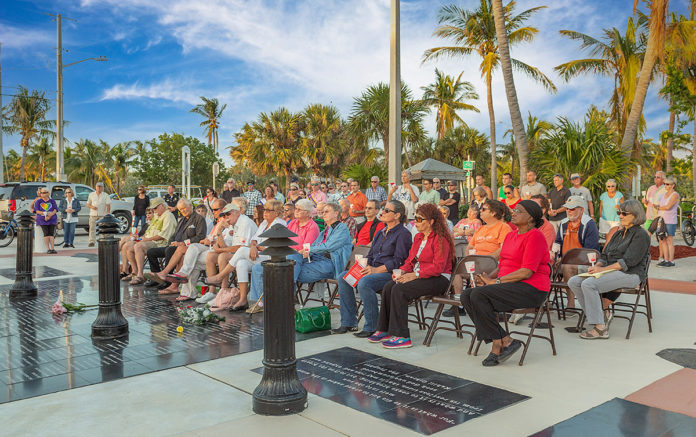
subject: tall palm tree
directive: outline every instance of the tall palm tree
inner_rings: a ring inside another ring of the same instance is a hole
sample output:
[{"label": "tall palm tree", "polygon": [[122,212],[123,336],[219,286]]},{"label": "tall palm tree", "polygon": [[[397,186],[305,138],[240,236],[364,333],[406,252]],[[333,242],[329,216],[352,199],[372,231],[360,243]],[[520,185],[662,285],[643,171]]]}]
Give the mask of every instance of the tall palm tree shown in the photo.
[{"label": "tall palm tree", "polygon": [[96,167],[103,162],[103,149],[91,140],[86,139],[82,139],[75,144],[75,147],[71,149],[71,153],[69,158],[66,157],[66,169],[68,169],[68,176],[70,180],[79,180],[85,183],[93,186],[96,181]]},{"label": "tall palm tree", "polygon": [[46,180],[46,167],[55,166],[55,160],[56,156],[50,139],[45,136],[41,136],[38,142],[34,144],[30,147],[26,162],[27,169],[27,173],[30,173],[29,169],[33,168],[38,180],[45,182]]},{"label": "tall palm tree", "polygon": [[109,152],[110,157],[113,163],[113,171],[116,181],[116,192],[120,194],[121,190],[120,190],[122,181],[128,176],[128,168],[132,159],[135,155],[135,150],[132,146],[132,142],[121,142],[112,147]]},{"label": "tall palm tree", "polygon": [[477,100],[479,97],[474,87],[470,82],[461,80],[463,72],[456,78],[443,73],[436,68],[435,71],[435,82],[425,87],[420,87],[424,91],[421,101],[428,107],[435,108],[436,112],[437,132],[437,139],[443,139],[447,131],[453,128],[455,122],[464,123],[461,117],[457,114],[457,110],[466,110],[480,112],[478,108],[470,104],[466,103],[466,100]]},{"label": "tall palm tree", "polygon": [[343,136],[344,124],[336,107],[319,104],[310,104],[302,113],[304,119],[302,137],[301,141],[303,154],[316,175],[324,173],[324,169],[335,161],[341,154],[343,147],[344,140]]},{"label": "tall palm tree", "polygon": [[40,136],[51,136],[53,133],[52,129],[55,125],[55,121],[51,120],[46,120],[46,115],[50,108],[50,103],[45,97],[45,93],[34,90],[30,92],[27,88],[19,86],[17,93],[13,98],[8,108],[5,112],[5,117],[6,123],[3,128],[6,133],[20,135],[20,145],[22,149],[22,156],[20,166],[20,181],[25,180],[25,164],[28,148],[30,147],[33,140]]},{"label": "tall palm tree", "polygon": [[[348,132],[358,143],[367,144],[373,142],[382,141],[384,149],[384,159],[387,163],[389,159],[389,85],[384,83],[370,86],[360,96],[354,99],[352,111],[348,121]],[[402,83],[401,91],[402,113],[402,134],[403,148],[410,166],[406,145],[413,145],[425,138],[425,133],[421,123],[428,108],[418,100],[413,100],[411,92],[407,85]]]},{"label": "tall palm tree", "polygon": [[640,13],[636,21],[632,16],[628,19],[626,30],[623,34],[616,28],[605,29],[600,40],[586,34],[569,30],[560,30],[561,35],[580,42],[580,49],[588,51],[591,57],[573,60],[559,65],[554,69],[564,80],[568,81],[582,74],[593,73],[598,75],[611,77],[614,81],[614,89],[609,101],[612,118],[616,126],[617,131],[622,135],[625,130],[626,122],[634,100],[638,75],[645,52],[647,17]]},{"label": "tall palm tree", "polygon": [[218,129],[220,125],[219,121],[226,106],[226,104],[220,106],[218,99],[212,97],[211,99],[201,96],[203,103],[195,106],[195,107],[189,111],[200,115],[205,118],[199,125],[204,128],[204,134],[208,139],[208,144],[213,146],[216,154],[218,153]]},{"label": "tall palm tree", "polygon": [[[553,126],[550,122],[538,119],[536,116],[532,116],[531,112],[528,112],[528,117],[526,125],[525,136],[528,142],[528,149],[530,153],[538,144],[543,137]],[[517,150],[517,142],[512,129],[508,129],[504,134],[504,138],[510,136],[511,140],[509,144],[502,146],[502,150],[501,157],[505,160],[510,160],[510,165],[509,171],[514,177],[515,169],[516,160],[519,164],[519,154]],[[520,171],[520,180],[524,180],[522,175],[526,175],[526,171],[524,172]]]},{"label": "tall palm tree", "polygon": [[301,148],[301,134],[303,127],[303,118],[301,113],[293,113],[282,107],[268,114],[261,113],[257,121],[251,124],[246,124],[235,136],[238,145],[231,148],[231,155],[237,163],[253,164],[253,168],[263,174],[284,174],[286,181],[286,189],[289,188],[290,178],[293,171],[303,168]]},{"label": "tall palm tree", "polygon": [[[439,13],[439,25],[433,35],[454,42],[452,46],[437,47],[426,50],[423,56],[423,61],[445,57],[460,57],[476,54],[482,59],[479,69],[486,84],[488,109],[490,126],[491,164],[491,185],[495,190],[497,182],[495,115],[493,109],[492,86],[492,74],[501,65],[491,0],[480,0],[480,6],[474,10],[466,10],[454,5],[443,6]],[[505,25],[507,32],[508,44],[512,46],[533,39],[539,29],[523,25],[527,19],[543,7],[532,8],[513,16],[515,2],[511,1],[506,6]],[[556,87],[549,78],[538,69],[511,57],[512,66],[543,85],[547,90],[556,91]]]}]

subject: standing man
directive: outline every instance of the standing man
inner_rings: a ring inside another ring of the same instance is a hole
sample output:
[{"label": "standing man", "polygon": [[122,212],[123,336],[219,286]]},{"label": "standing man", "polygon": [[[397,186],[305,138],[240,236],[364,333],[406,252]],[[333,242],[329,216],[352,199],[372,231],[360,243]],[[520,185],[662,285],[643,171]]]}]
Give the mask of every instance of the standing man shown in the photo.
[{"label": "standing man", "polygon": [[173,214],[176,219],[178,216],[177,204],[180,198],[180,197],[175,191],[175,186],[171,184],[168,187],[168,193],[162,197],[165,202],[168,210]]},{"label": "standing man", "polygon": [[371,179],[370,187],[366,189],[365,195],[368,200],[375,200],[380,208],[386,203],[387,197],[386,191],[379,184],[380,180],[379,180],[378,176],[372,176]]},{"label": "standing man", "polygon": [[223,190],[220,195],[220,197],[228,203],[230,203],[233,197],[239,197],[234,195],[230,185],[227,181],[224,185]]},{"label": "standing man", "polygon": [[418,202],[420,193],[418,188],[414,185],[410,183],[410,176],[408,172],[404,171],[401,176],[402,185],[396,186],[398,185],[393,184],[388,195],[388,200],[397,200],[403,203],[406,209],[407,220],[413,220],[415,213],[415,204]]},{"label": "standing man", "polygon": [[460,194],[457,189],[455,181],[448,181],[447,186],[447,191],[445,195],[441,197],[439,204],[441,206],[447,206],[450,211],[448,218],[453,224],[457,224],[459,220],[459,203],[461,198]]},{"label": "standing man", "polygon": [[435,205],[438,205],[440,201],[440,194],[433,189],[433,179],[423,179],[422,184],[423,191],[420,193],[418,204],[431,203]]},{"label": "standing man", "polygon": [[443,187],[442,188],[441,182],[439,178],[433,178],[433,189],[439,193],[441,201],[444,199],[446,199],[449,195],[448,191]]},{"label": "standing man", "polygon": [[533,170],[529,170],[526,175],[527,183],[521,186],[520,189],[521,198],[524,200],[529,200],[533,196],[539,194],[546,196],[547,195],[547,191],[545,186],[537,181],[537,173]]},{"label": "standing man", "polygon": [[594,217],[594,208],[592,199],[592,195],[588,188],[581,185],[581,179],[579,173],[574,173],[570,176],[572,185],[569,189],[572,196],[578,196],[582,198],[584,202],[583,209],[585,215],[589,215],[589,217]]},{"label": "standing man", "polygon": [[654,184],[649,187],[642,200],[643,203],[646,207],[646,221],[644,227],[645,229],[649,229],[651,222],[656,218],[660,200],[663,196],[665,191],[665,187],[664,183],[665,175],[664,171],[656,171],[654,178]]},{"label": "standing man", "polygon": [[360,186],[358,181],[354,180],[350,183],[351,194],[347,196],[346,200],[350,203],[350,208],[349,213],[351,217],[353,217],[357,224],[363,223],[365,220],[364,213],[365,215],[365,207],[367,203],[367,197],[360,190]]},{"label": "standing man", "polygon": [[[504,173],[502,176],[502,184],[499,189],[498,196],[498,200],[504,202],[507,198],[505,194],[505,187],[509,185],[513,186],[513,178],[511,173]],[[518,188],[514,186],[514,197],[516,198],[520,197]]]},{"label": "standing man", "polygon": [[490,187],[486,186],[484,176],[478,173],[475,177],[475,182],[477,187],[481,187],[482,188],[486,191],[487,197],[489,199],[493,199],[492,191],[491,191]]},{"label": "standing man", "polygon": [[104,186],[103,182],[97,182],[94,192],[90,193],[88,197],[87,205],[90,210],[89,219],[89,247],[94,247],[96,240],[96,222],[104,216],[110,213],[111,201],[109,196],[104,191]]},{"label": "standing man", "polygon": [[320,184],[318,179],[312,179],[311,184],[311,191],[307,197],[310,201],[312,201],[315,207],[320,203],[327,203],[328,200],[326,195],[320,188]]},{"label": "standing man", "polygon": [[549,222],[553,225],[555,231],[558,232],[558,228],[561,221],[567,217],[565,203],[571,195],[570,190],[569,190],[563,186],[564,180],[563,176],[557,173],[553,177],[554,187],[548,195],[548,198],[550,205],[549,209],[547,213]]},{"label": "standing man", "polygon": [[236,182],[231,178],[230,177],[227,181],[230,190],[231,190],[233,198],[236,197],[240,197],[241,193],[239,191],[236,187]]},{"label": "standing man", "polygon": [[261,204],[262,195],[259,191],[255,189],[255,183],[252,179],[247,182],[247,190],[240,196],[247,199],[247,206],[246,215],[250,218],[252,218],[254,209],[257,205]]}]

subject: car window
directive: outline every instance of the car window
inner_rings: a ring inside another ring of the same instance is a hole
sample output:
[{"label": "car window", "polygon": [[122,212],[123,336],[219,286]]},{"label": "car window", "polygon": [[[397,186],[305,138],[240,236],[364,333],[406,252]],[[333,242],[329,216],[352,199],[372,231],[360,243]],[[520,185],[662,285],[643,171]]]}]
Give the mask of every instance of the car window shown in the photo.
[{"label": "car window", "polygon": [[0,186],[0,200],[9,200],[12,192],[14,190],[15,186],[16,185],[4,185]]},{"label": "car window", "polygon": [[54,186],[51,194],[51,198],[58,202],[63,199],[64,199],[65,195],[65,190],[70,187],[62,186]]},{"label": "car window", "polygon": [[45,185],[17,185],[13,191],[11,195],[12,198],[22,200],[20,199],[34,200],[37,196],[37,190],[41,187],[45,187]]},{"label": "car window", "polygon": [[159,192],[153,191],[151,191],[147,193],[147,194],[150,199],[153,199],[157,197],[161,197],[159,196]]},{"label": "car window", "polygon": [[89,194],[93,191],[95,191],[91,188],[86,186],[75,185],[75,196],[78,200],[82,202],[86,202],[88,199]]}]

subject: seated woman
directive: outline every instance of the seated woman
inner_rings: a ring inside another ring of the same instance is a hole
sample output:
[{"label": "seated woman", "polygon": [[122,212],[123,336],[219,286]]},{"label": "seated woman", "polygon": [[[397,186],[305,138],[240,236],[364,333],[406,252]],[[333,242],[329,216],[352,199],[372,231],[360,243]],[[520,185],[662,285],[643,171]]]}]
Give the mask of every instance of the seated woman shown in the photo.
[{"label": "seated woman", "polygon": [[556,231],[552,224],[545,218],[549,208],[549,203],[547,199],[544,195],[539,194],[531,197],[531,200],[535,201],[541,208],[544,215],[543,221],[544,221],[543,225],[539,229],[544,236],[548,244],[549,250],[551,250],[556,237]]},{"label": "seated woman", "polygon": [[439,206],[439,210],[443,216],[447,225],[449,230],[452,231],[453,227],[453,223],[448,218],[450,214],[450,208],[445,205],[441,205],[443,206]]},{"label": "seated woman", "polygon": [[641,226],[646,220],[643,206],[639,201],[631,199],[620,204],[618,214],[620,222],[620,228],[606,244],[595,266],[589,267],[588,273],[608,272],[598,277],[588,277],[574,276],[568,281],[568,285],[575,294],[586,315],[588,324],[594,325],[593,329],[581,333],[580,337],[584,339],[609,339],[608,326],[610,319],[610,314],[602,309],[601,295],[620,288],[636,288],[646,276],[645,266],[649,261],[650,236]]},{"label": "seated woman", "polygon": [[518,230],[507,234],[501,248],[499,268],[490,275],[480,275],[476,277],[478,287],[464,290],[461,295],[461,301],[474,323],[478,339],[488,343],[493,342],[491,353],[481,362],[485,366],[495,366],[508,359],[522,346],[522,342],[514,339],[499,325],[497,317],[498,313],[522,308],[537,307],[545,300],[550,289],[549,251],[543,235],[537,228],[542,225],[542,211],[538,204],[531,200],[522,200],[512,211],[512,221]]},{"label": "seated woman", "polygon": [[[407,222],[406,208],[400,201],[392,200],[387,203],[378,219],[387,226],[376,233],[373,243],[367,256],[367,266],[362,269],[362,277],[357,284],[356,288],[363,302],[365,321],[362,331],[354,335],[360,338],[370,337],[376,331],[379,311],[377,294],[392,277],[392,271],[402,265],[407,258],[412,245],[411,233],[402,225]],[[357,331],[356,303],[354,289],[344,278],[347,270],[339,275],[338,282],[340,302],[341,324],[339,328],[332,330],[333,334],[341,334],[351,331]]]},{"label": "seated woman", "polygon": [[480,209],[480,216],[484,224],[476,230],[469,242],[466,252],[467,254],[488,255],[498,259],[502,244],[506,236],[512,229],[503,219],[508,208],[500,201],[488,199]]},{"label": "seated woman", "polygon": [[382,343],[383,347],[392,349],[412,347],[408,325],[408,305],[410,300],[423,296],[444,294],[448,287],[455,258],[454,242],[442,215],[434,204],[426,203],[417,207],[415,217],[418,232],[415,237],[408,257],[400,269],[404,273],[394,280],[388,281],[382,289],[382,305],[379,315],[377,330],[368,340],[373,343]]},{"label": "seated woman", "polygon": [[347,226],[340,221],[341,207],[335,203],[327,203],[322,210],[322,214],[326,227],[319,235],[308,250],[304,249],[300,251],[302,257],[298,279],[299,283],[313,283],[323,279],[337,279],[345,267],[352,250],[350,233]]},{"label": "seated woman", "polygon": [[467,211],[467,216],[456,224],[453,229],[454,238],[460,238],[467,239],[473,235],[482,225],[482,223],[479,217],[480,209],[477,205],[472,204]]}]

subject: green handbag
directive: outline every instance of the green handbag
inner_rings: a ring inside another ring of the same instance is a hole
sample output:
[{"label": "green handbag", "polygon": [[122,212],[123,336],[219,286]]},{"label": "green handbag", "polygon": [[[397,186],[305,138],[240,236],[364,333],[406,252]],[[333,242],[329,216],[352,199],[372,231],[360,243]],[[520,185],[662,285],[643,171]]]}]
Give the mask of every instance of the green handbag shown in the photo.
[{"label": "green handbag", "polygon": [[302,308],[295,312],[295,328],[297,332],[305,333],[323,330],[327,330],[331,328],[331,317],[328,307],[324,306],[318,306],[320,307]]}]

